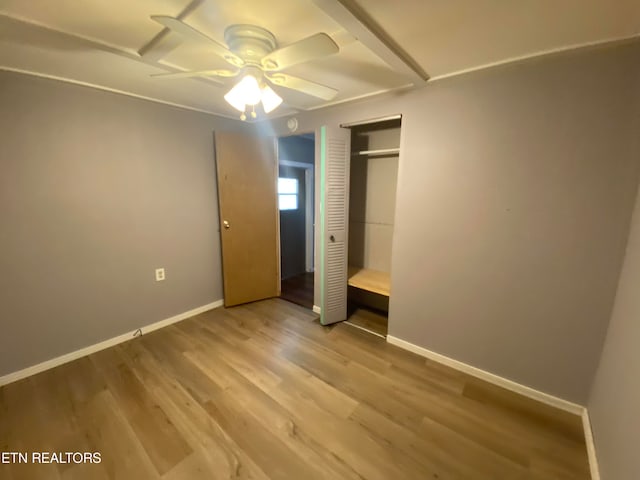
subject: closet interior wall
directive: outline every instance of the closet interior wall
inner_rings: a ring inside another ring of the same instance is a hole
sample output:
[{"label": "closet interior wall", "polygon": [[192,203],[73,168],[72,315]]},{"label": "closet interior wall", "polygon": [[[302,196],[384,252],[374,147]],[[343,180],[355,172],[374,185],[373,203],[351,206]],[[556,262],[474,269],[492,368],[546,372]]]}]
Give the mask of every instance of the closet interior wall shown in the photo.
[{"label": "closet interior wall", "polygon": [[[360,126],[352,128],[352,155],[350,169],[349,232],[348,261],[352,271],[356,268],[383,273],[388,279],[391,269],[391,249],[394,226],[394,218],[398,169],[398,150],[400,139],[400,119]],[[349,298],[361,304],[368,304],[376,309],[388,310],[388,296],[371,294],[362,289],[350,288]],[[382,151],[386,153],[374,153]]]}]

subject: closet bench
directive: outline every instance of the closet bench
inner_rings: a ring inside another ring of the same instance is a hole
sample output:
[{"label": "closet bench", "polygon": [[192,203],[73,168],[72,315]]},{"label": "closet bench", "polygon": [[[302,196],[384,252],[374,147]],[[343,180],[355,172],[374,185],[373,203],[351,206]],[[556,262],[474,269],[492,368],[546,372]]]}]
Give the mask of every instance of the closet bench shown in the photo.
[{"label": "closet bench", "polygon": [[388,297],[390,294],[390,273],[353,266],[348,266],[348,285],[353,287],[372,292]]}]

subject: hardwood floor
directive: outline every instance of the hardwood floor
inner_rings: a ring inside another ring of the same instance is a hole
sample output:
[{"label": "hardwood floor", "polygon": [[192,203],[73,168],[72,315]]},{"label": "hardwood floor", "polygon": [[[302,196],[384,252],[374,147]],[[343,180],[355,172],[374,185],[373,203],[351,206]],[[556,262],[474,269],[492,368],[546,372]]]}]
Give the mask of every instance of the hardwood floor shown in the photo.
[{"label": "hardwood floor", "polygon": [[383,337],[386,337],[388,329],[388,316],[382,312],[376,311],[366,308],[356,307],[353,312],[351,312],[347,320],[347,323],[374,333]]},{"label": "hardwood floor", "polygon": [[305,307],[311,309],[312,309],[314,300],[314,272],[307,272],[285,279],[281,280],[281,298]]},{"label": "hardwood floor", "polygon": [[101,452],[100,464],[0,464],[1,479],[293,479],[367,479],[564,480],[589,479],[586,451],[579,418],[532,402],[400,349],[347,325],[321,327],[311,312],[282,300],[274,299],[229,309],[216,309],[0,389],[0,447],[2,451]]}]

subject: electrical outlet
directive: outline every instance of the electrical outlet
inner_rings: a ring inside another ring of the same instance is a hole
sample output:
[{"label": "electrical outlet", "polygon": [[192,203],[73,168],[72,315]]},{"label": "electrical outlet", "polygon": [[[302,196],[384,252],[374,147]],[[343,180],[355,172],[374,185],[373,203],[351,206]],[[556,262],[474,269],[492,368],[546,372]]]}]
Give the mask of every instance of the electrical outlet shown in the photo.
[{"label": "electrical outlet", "polygon": [[155,271],[155,275],[156,281],[164,281],[165,279],[165,272],[164,268],[157,268]]}]

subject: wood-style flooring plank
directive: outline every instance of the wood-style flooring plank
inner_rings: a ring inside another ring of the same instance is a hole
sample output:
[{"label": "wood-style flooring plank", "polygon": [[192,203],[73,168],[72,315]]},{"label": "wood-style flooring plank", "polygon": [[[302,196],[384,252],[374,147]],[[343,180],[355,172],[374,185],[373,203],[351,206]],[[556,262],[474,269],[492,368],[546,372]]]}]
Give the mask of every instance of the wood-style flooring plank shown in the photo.
[{"label": "wood-style flooring plank", "polygon": [[[130,342],[122,346],[129,364],[139,379],[143,381],[158,403],[172,420],[180,434],[189,444],[194,452],[179,463],[176,467],[166,474],[163,478],[180,479],[200,478],[231,478],[243,480],[253,479],[264,480],[268,478],[208,414],[204,407],[205,403],[220,393],[221,389],[211,383],[211,394],[203,403],[199,403],[180,382],[158,363],[141,342]],[[206,390],[206,386],[201,385],[202,390]]]},{"label": "wood-style flooring plank", "polygon": [[91,357],[106,380],[110,391],[117,400],[121,410],[139,439],[153,463],[157,471],[161,475],[169,471],[182,460],[192,453],[192,450],[179,433],[164,411],[150,394],[143,383],[138,379],[130,368],[118,353],[118,348],[104,350],[95,354]]},{"label": "wood-style flooring plank", "polygon": [[0,446],[3,451],[96,451],[102,454],[101,464],[0,465],[0,479],[154,479],[177,480],[220,479],[261,480],[292,479],[415,480],[588,480],[589,468],[580,419],[504,390],[393,346],[383,339],[346,325],[321,326],[313,312],[277,298],[227,309],[216,309],[43,373],[0,388]]},{"label": "wood-style flooring plank", "polygon": [[101,452],[101,464],[85,465],[93,478],[94,473],[105,471],[108,479],[142,478],[147,479],[156,479],[160,478],[153,463],[136,434],[135,430],[123,413],[119,402],[112,394],[108,389],[96,395],[88,405],[79,419],[83,426],[84,434],[92,447],[90,451]]},{"label": "wood-style flooring plank", "polygon": [[295,276],[281,280],[281,293],[280,298],[284,299],[310,309],[313,307],[314,295],[314,272],[306,272]]},{"label": "wood-style flooring plank", "polygon": [[353,326],[361,328],[381,336],[386,337],[388,330],[388,315],[364,308],[357,308],[348,316],[347,323]]}]

